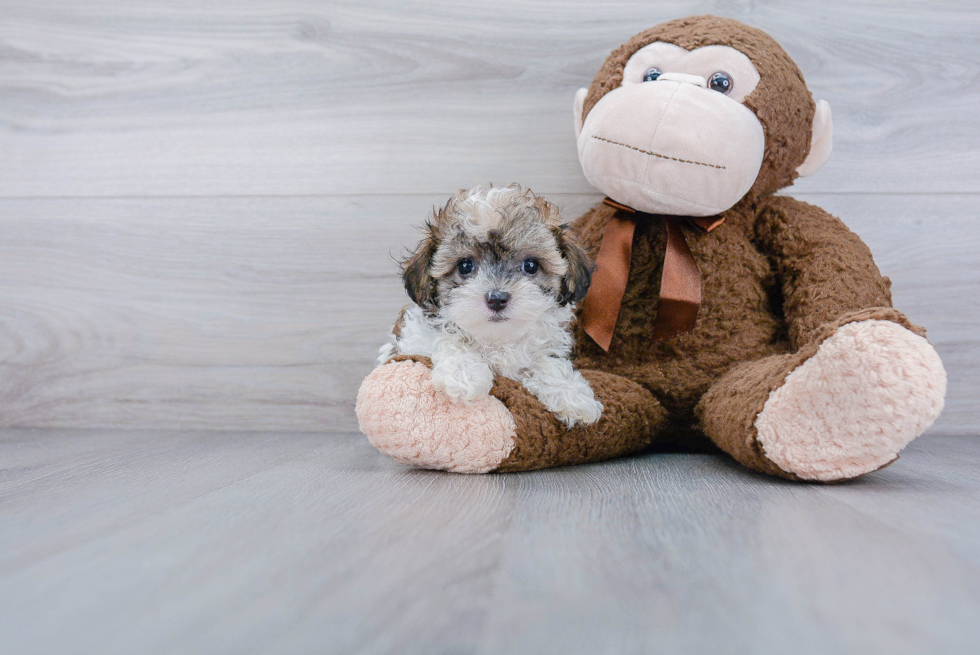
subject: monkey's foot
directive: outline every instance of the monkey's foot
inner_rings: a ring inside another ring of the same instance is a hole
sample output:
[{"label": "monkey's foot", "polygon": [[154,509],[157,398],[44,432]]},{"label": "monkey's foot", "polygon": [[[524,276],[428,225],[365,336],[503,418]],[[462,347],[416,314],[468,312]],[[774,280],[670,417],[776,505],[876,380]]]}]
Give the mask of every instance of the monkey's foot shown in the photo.
[{"label": "monkey's foot", "polygon": [[466,403],[454,400],[433,386],[430,368],[420,361],[404,360],[391,362],[377,368],[363,381],[357,397],[356,412],[361,430],[378,450],[402,463],[417,467],[465,473],[485,473],[496,469],[515,447],[516,425],[510,412],[501,401],[490,395],[480,396]]},{"label": "monkey's foot", "polygon": [[844,325],[822,343],[816,353],[788,375],[783,385],[771,393],[755,423],[759,442],[768,458],[782,469],[806,480],[831,481],[853,478],[881,468],[896,459],[904,447],[928,428],[938,416],[943,406],[946,386],[946,375],[937,353],[925,339],[891,321],[867,320]]}]

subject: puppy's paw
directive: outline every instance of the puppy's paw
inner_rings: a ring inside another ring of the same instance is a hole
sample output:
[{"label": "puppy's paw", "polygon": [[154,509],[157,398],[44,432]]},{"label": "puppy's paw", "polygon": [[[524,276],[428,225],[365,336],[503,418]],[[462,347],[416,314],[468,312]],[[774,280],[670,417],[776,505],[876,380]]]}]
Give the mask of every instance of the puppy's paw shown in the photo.
[{"label": "puppy's paw", "polygon": [[565,396],[563,405],[553,410],[556,416],[569,428],[579,425],[591,425],[600,419],[603,409],[603,405],[595,399],[590,389]]},{"label": "puppy's paw", "polygon": [[433,367],[432,374],[432,383],[434,387],[456,401],[471,401],[479,397],[488,395],[493,385],[494,375],[491,369],[484,362],[468,362],[463,364],[446,362],[441,362]]},{"label": "puppy's paw", "polygon": [[586,379],[579,373],[573,370],[569,362],[552,362],[553,366],[539,370],[537,375],[527,378],[522,381],[524,387],[540,400],[542,404],[569,428],[579,425],[589,425],[598,421],[603,411],[603,405],[595,399],[594,392]]}]

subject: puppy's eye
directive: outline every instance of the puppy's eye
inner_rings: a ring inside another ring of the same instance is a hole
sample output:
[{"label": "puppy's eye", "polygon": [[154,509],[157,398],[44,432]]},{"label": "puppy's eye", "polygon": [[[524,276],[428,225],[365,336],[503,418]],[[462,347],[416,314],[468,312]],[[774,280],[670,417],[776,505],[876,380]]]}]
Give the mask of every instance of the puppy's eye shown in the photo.
[{"label": "puppy's eye", "polygon": [[727,73],[723,72],[715,72],[710,78],[708,84],[709,88],[727,95],[731,92],[734,82],[733,78]]},{"label": "puppy's eye", "polygon": [[459,274],[465,277],[473,273],[475,267],[473,260],[468,258],[464,258],[458,262],[456,267]]},{"label": "puppy's eye", "polygon": [[529,275],[534,275],[539,269],[539,264],[535,259],[528,258],[523,261],[522,266],[522,271]]},{"label": "puppy's eye", "polygon": [[653,67],[646,71],[643,78],[643,82],[655,81],[659,78],[662,73],[660,69]]}]

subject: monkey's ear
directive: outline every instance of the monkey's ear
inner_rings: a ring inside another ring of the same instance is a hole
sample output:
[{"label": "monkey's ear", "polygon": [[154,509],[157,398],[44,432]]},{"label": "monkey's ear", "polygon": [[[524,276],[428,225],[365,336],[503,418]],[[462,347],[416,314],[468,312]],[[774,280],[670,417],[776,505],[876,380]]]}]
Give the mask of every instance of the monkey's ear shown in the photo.
[{"label": "monkey's ear", "polygon": [[595,266],[586,252],[579,244],[573,232],[565,226],[558,234],[559,249],[568,266],[568,270],[561,281],[559,296],[559,304],[564,306],[570,303],[576,303],[584,298],[590,285]]},{"label": "monkey's ear", "polygon": [[832,150],[833,127],[830,104],[824,100],[817,101],[813,122],[810,150],[806,159],[797,169],[797,173],[801,176],[808,176],[816,172],[828,160]]},{"label": "monkey's ear", "polygon": [[436,307],[436,283],[430,272],[431,261],[438,246],[438,241],[430,234],[420,243],[415,252],[402,263],[402,276],[404,286],[411,300],[421,307],[431,309]]},{"label": "monkey's ear", "polygon": [[573,113],[574,111],[575,131],[576,138],[577,140],[581,132],[584,121],[583,116],[584,102],[588,92],[588,89],[584,88],[579,88],[575,96]]}]

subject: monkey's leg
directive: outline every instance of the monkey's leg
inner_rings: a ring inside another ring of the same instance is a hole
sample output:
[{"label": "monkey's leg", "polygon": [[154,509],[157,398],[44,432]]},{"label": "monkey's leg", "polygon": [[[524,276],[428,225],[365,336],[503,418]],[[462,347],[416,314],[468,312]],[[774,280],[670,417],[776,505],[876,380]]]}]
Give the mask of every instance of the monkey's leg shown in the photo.
[{"label": "monkey's leg", "polygon": [[374,370],[363,382],[358,395],[356,411],[362,431],[379,450],[399,461],[417,467],[467,473],[528,470],[602,460],[639,451],[649,444],[667,413],[650,393],[632,381],[603,372],[581,371],[604,408],[602,416],[595,424],[568,429],[518,382],[498,377],[490,396],[483,396],[469,403],[455,402],[432,386],[428,360],[420,357],[399,357]]},{"label": "monkey's leg", "polygon": [[828,336],[792,354],[775,356],[737,366],[711,386],[696,409],[703,430],[720,447],[743,464],[755,470],[792,479],[832,482],[858,477],[888,465],[908,443],[929,427],[942,409],[946,381],[941,362],[931,345],[922,337],[894,322],[882,320],[865,320],[838,325]]}]

